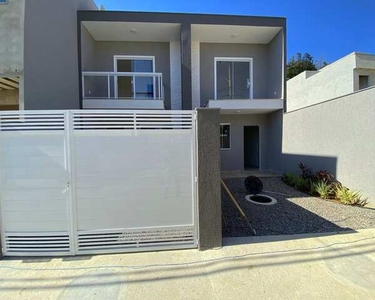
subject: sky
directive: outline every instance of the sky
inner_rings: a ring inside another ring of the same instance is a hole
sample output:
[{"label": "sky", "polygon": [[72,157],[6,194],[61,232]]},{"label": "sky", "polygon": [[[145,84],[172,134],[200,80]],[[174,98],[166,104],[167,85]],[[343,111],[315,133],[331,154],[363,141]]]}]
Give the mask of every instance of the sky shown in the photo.
[{"label": "sky", "polygon": [[303,1],[289,0],[231,0],[227,1],[211,0],[143,0],[139,1],[117,0],[95,0],[97,5],[103,4],[106,10],[114,10],[160,12],[204,13],[264,16],[278,16],[287,18],[287,26],[288,58],[299,52],[303,53],[308,52],[319,62],[325,61],[330,63],[354,51],[375,54],[375,0],[307,0]]}]

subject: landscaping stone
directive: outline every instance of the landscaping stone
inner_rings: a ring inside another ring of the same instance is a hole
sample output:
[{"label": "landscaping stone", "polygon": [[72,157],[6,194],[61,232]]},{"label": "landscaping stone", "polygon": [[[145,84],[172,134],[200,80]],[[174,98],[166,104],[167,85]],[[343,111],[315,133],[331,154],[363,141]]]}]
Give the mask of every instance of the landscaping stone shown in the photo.
[{"label": "landscaping stone", "polygon": [[[271,196],[277,200],[276,205],[262,205],[250,203],[244,199],[247,194],[244,185],[244,178],[235,178],[225,179],[226,184],[251,222],[258,235],[281,235],[311,233],[338,232],[375,227],[375,209],[351,206],[347,206],[339,203],[321,199],[297,191],[283,183],[279,177],[272,178],[261,178],[264,186],[262,193]],[[223,189],[222,192],[222,213],[223,237],[230,237],[251,236],[253,233],[236,208],[229,197]]]}]

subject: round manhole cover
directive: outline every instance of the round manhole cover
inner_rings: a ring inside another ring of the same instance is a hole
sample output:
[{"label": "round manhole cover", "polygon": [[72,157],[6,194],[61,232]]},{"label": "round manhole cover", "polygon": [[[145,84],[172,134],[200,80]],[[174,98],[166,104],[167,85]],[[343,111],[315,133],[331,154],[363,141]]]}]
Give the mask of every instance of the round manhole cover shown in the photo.
[{"label": "round manhole cover", "polygon": [[261,180],[257,177],[253,176],[249,176],[245,179],[244,186],[245,184],[245,189],[251,194],[259,194],[263,189],[263,184]]},{"label": "round manhole cover", "polygon": [[262,194],[255,194],[257,195],[251,194],[253,195],[248,195],[244,198],[248,201],[255,204],[264,205],[273,205],[277,203],[277,201],[275,198]]}]

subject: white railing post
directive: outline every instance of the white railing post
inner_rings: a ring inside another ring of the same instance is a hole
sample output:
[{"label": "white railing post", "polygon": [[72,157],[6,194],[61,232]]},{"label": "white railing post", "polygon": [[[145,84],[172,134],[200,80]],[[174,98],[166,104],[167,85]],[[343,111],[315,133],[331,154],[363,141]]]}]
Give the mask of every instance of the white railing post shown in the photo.
[{"label": "white railing post", "polygon": [[107,84],[108,92],[107,90],[108,99],[110,99],[110,75],[108,72],[107,77]]},{"label": "white railing post", "polygon": [[163,79],[164,78],[160,77],[161,85],[161,99],[159,100],[164,100],[164,92]]},{"label": "white railing post", "polygon": [[153,99],[156,100],[156,78],[155,73],[152,77],[153,83]]},{"label": "white railing post", "polygon": [[133,73],[132,80],[133,93],[133,97],[135,100],[136,96],[135,83],[135,76]]},{"label": "white railing post", "polygon": [[118,99],[118,80],[117,82],[118,78],[116,74],[114,77],[114,95],[115,99]]},{"label": "white railing post", "polygon": [[82,74],[82,98],[85,99],[85,76],[86,75]]}]

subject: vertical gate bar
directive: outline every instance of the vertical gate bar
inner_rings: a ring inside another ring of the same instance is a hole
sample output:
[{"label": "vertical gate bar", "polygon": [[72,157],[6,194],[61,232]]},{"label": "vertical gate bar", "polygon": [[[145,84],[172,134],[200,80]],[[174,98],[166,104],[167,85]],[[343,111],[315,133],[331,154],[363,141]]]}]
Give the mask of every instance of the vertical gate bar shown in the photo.
[{"label": "vertical gate bar", "polygon": [[[4,254],[7,254],[6,240],[5,237],[5,224],[4,226],[5,221],[3,207],[2,208],[3,197],[2,186],[3,188],[2,179],[2,172],[0,172],[0,219],[1,217],[0,224],[0,235],[1,239],[0,246],[0,260]],[[0,114],[0,153],[2,153],[1,148],[2,143],[1,142],[2,133],[1,128],[1,121],[2,117]],[[0,156],[0,171],[1,169],[1,164],[3,160],[2,160]],[[1,250],[1,246],[4,251],[2,253]]]},{"label": "vertical gate bar", "polygon": [[192,187],[193,219],[194,237],[194,241],[197,247],[199,247],[199,223],[198,216],[199,218],[198,207],[198,197],[197,190],[198,192],[197,186],[198,182],[197,171],[197,140],[196,142],[197,136],[197,110],[191,111],[192,122],[191,137],[192,135],[191,141],[192,145],[192,155],[191,159],[192,167],[192,171],[193,183]]},{"label": "vertical gate bar", "polygon": [[66,157],[66,161],[68,176],[67,188],[69,193],[69,220],[70,236],[70,240],[71,254],[76,256],[77,250],[77,237],[76,214],[76,206],[75,183],[75,176],[74,169],[75,171],[74,158],[74,149],[73,134],[74,126],[73,113],[70,111],[65,111],[65,129]]}]

